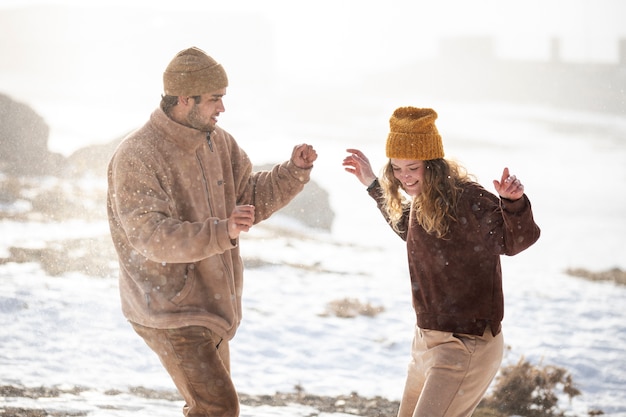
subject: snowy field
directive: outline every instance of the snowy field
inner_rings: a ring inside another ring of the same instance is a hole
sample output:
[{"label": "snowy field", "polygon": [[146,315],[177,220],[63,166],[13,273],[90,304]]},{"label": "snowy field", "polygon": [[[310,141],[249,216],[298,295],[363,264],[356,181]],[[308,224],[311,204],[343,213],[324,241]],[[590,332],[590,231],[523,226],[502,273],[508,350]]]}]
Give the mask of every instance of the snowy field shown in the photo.
[{"label": "snowy field", "polygon": [[[524,182],[543,235],[537,244],[516,257],[503,259],[505,299],[504,337],[509,348],[504,364],[516,363],[522,356],[534,364],[557,365],[569,370],[582,395],[560,406],[580,417],[597,408],[610,417],[626,417],[626,288],[610,283],[595,283],[565,275],[566,268],[584,268],[595,271],[626,267],[626,117],[620,117],[496,103],[452,103],[396,98],[387,102],[363,103],[367,111],[339,121],[290,121],[289,113],[257,114],[258,119],[238,119],[236,105],[220,119],[220,125],[235,135],[256,164],[287,159],[294,144],[306,141],[316,146],[319,156],[312,178],[329,192],[335,219],[331,232],[308,229],[279,214],[242,237],[242,255],[276,263],[270,266],[246,269],[243,324],[231,345],[233,378],[239,392],[250,394],[292,393],[297,385],[310,393],[324,395],[357,394],[400,399],[414,325],[403,242],[389,230],[359,182],[341,168],[341,162],[348,147],[362,148],[376,166],[383,166],[387,121],[395,107],[406,105],[435,107],[447,156],[461,161],[490,191],[506,165]],[[173,390],[172,383],[154,355],[133,332],[120,313],[116,279],[69,274],[59,277],[47,276],[38,263],[0,264],[0,385],[88,387],[83,393],[46,399],[0,398],[2,406],[82,411],[93,417],[142,415],[167,416],[180,414],[181,403],[107,395],[107,391],[139,386],[159,390]],[[3,257],[10,246],[41,247],[47,241],[79,237],[100,237],[108,235],[106,220],[90,223],[69,219],[56,223],[0,222],[0,253]],[[36,108],[52,126],[50,148],[66,154],[89,143],[79,142],[96,110],[69,135],[63,120],[54,116],[60,107],[40,102]],[[385,309],[374,317],[341,318],[327,314],[327,303],[349,297]],[[242,417],[258,417],[322,415],[303,405],[283,407],[242,407]],[[137,125],[143,122],[149,113],[135,111]],[[273,233],[276,227],[289,229],[288,235]]]}]

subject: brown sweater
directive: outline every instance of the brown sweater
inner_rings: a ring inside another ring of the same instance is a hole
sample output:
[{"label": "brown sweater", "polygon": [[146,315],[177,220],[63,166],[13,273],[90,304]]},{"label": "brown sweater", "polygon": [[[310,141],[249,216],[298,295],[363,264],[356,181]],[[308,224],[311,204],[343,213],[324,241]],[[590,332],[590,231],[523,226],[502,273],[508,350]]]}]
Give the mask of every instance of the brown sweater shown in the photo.
[{"label": "brown sweater", "polygon": [[109,164],[107,205],[111,235],[119,257],[122,310],[128,320],[148,327],[171,328],[193,325],[207,326],[223,338],[232,338],[242,318],[241,304],[243,267],[237,242],[230,239],[227,229],[227,219],[236,205],[251,204],[255,206],[255,223],[263,220],[288,203],[304,186],[309,179],[310,170],[302,170],[289,161],[276,166],[270,171],[252,173],[252,163],[230,134],[219,128],[212,133],[209,143],[204,132],[183,126],[170,119],[158,108],[145,125],[127,137],[120,145]]},{"label": "brown sweater", "polygon": [[[530,202],[526,195],[515,201],[500,199],[476,183],[466,185],[458,204],[458,221],[450,225],[450,234],[444,240],[426,232],[407,209],[403,221],[405,233],[397,233],[406,241],[414,307],[417,319],[417,324],[420,328],[467,334],[482,335],[489,324],[494,336],[500,332],[504,309],[500,255],[514,255],[528,248],[539,238],[540,230],[534,221]],[[369,190],[370,195],[377,200],[378,207],[382,212],[381,187],[376,185]]]}]

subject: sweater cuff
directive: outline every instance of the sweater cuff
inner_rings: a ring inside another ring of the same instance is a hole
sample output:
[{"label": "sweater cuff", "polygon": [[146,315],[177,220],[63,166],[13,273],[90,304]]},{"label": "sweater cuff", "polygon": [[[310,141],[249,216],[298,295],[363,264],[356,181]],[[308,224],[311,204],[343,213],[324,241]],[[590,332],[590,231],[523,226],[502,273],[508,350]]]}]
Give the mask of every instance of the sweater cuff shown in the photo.
[{"label": "sweater cuff", "polygon": [[374,188],[378,186],[379,184],[378,178],[374,178],[376,179],[368,186],[366,190],[368,193]]},{"label": "sweater cuff", "polygon": [[501,197],[500,199],[502,208],[508,212],[513,213],[519,212],[523,210],[527,203],[527,198],[525,194],[522,197],[516,200],[512,200]]}]

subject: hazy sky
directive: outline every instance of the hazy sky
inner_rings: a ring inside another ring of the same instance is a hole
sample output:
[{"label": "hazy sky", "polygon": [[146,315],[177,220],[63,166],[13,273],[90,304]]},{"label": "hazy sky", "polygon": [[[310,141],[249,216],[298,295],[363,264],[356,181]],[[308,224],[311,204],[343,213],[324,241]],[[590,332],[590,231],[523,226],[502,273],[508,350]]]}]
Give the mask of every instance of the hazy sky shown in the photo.
[{"label": "hazy sky", "polygon": [[[561,40],[561,55],[564,60],[606,62],[617,62],[618,56],[617,38],[626,38],[626,0],[528,0],[524,1],[500,0],[321,0],[309,1],[287,0],[181,0],[176,2],[156,0],[135,1],[131,0],[0,0],[0,7],[31,4],[117,5],[136,8],[232,11],[253,13],[265,18],[274,30],[277,69],[289,74],[300,70],[303,61],[310,70],[330,74],[334,71],[347,71],[388,67],[388,62],[414,61],[416,56],[432,56],[437,54],[437,39],[442,36],[481,35],[494,36],[496,54],[501,58],[544,59],[549,56],[551,38],[556,37]],[[164,22],[172,25],[172,36],[184,31],[184,22]]]},{"label": "hazy sky", "polygon": [[[401,65],[420,65],[419,60],[438,57],[441,38],[469,36],[492,37],[495,56],[500,58],[542,60],[550,58],[551,39],[558,38],[561,43],[561,58],[566,61],[613,63],[618,61],[618,39],[626,39],[626,0],[384,0],[14,0],[0,0],[0,10],[28,6],[71,5],[95,9],[87,13],[64,15],[47,10],[39,13],[17,14],[20,21],[5,23],[0,41],[0,51],[5,60],[0,67],[15,74],[26,74],[31,78],[22,85],[70,97],[72,93],[80,97],[88,90],[100,89],[115,97],[122,93],[152,99],[161,86],[161,73],[175,52],[193,45],[205,50],[225,66],[233,84],[232,93],[251,87],[275,85],[288,89],[305,84],[315,89],[354,85],[361,89],[364,76],[383,73],[392,78]],[[4,89],[18,97],[27,97],[9,82]]]}]

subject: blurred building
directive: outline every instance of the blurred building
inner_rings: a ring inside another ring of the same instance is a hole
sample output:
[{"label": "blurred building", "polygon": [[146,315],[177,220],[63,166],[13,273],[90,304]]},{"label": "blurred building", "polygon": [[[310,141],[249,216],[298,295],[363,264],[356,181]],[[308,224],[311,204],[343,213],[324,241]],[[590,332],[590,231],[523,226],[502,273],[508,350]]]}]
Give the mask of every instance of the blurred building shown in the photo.
[{"label": "blurred building", "polygon": [[426,61],[419,61],[394,72],[394,76],[382,75],[372,82],[387,91],[397,93],[410,93],[448,99],[491,100],[509,101],[619,114],[626,115],[626,39],[621,39],[616,46],[619,50],[619,61],[615,63],[581,63],[564,61],[561,56],[561,41],[556,38],[550,40],[550,59],[541,61],[500,59],[496,56],[493,39],[489,37],[462,37],[444,39],[440,42],[438,58]]}]

